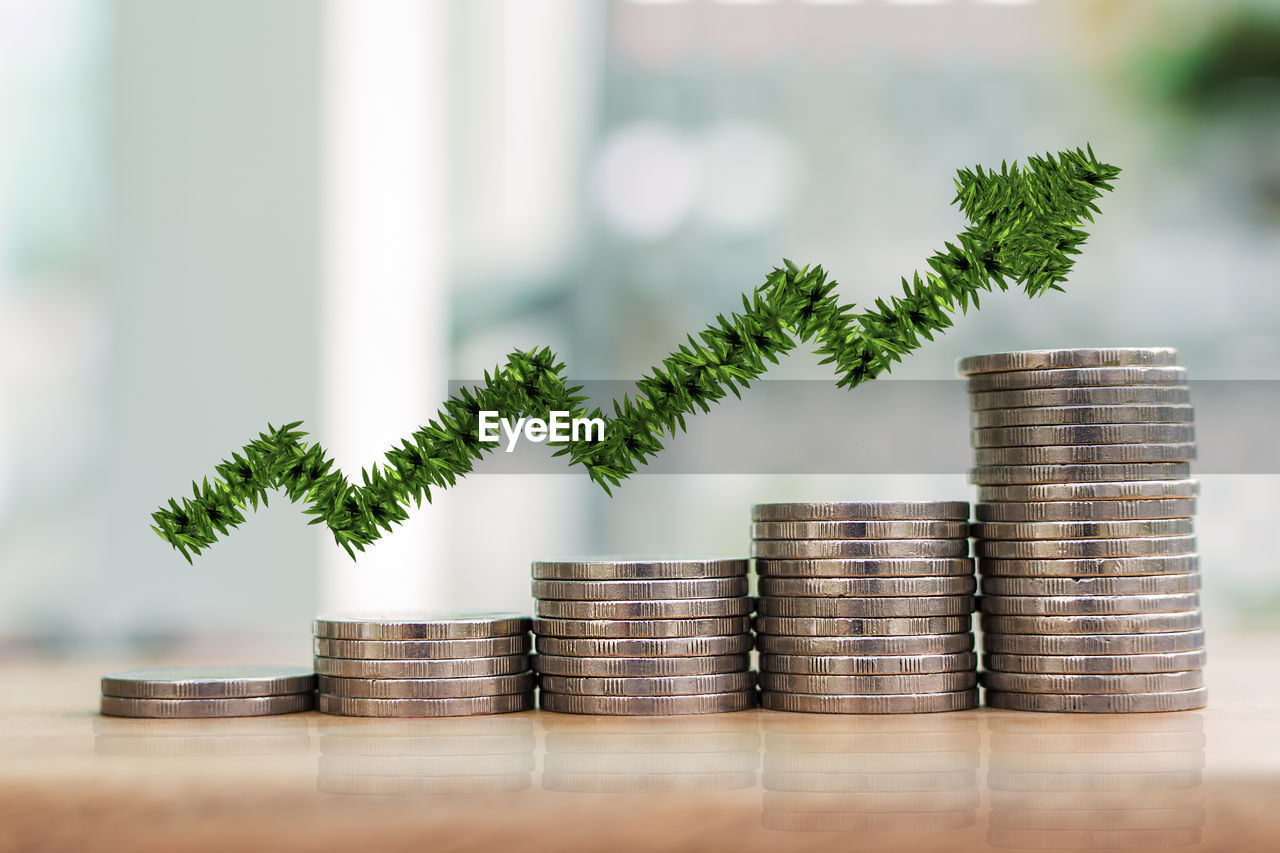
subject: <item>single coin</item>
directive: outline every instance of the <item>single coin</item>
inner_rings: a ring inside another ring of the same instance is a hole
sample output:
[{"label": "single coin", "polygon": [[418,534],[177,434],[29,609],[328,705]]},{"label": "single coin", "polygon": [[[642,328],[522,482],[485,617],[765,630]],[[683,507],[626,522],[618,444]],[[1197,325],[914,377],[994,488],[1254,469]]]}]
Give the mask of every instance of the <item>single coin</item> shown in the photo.
[{"label": "single coin", "polygon": [[970,356],[957,360],[956,371],[961,376],[991,372],[1072,368],[1117,367],[1160,367],[1175,366],[1177,358],[1177,350],[1169,347],[1126,347],[1122,348],[1076,348],[1017,351]]},{"label": "single coin", "polygon": [[975,551],[980,558],[1012,559],[1029,559],[1176,555],[1196,552],[1196,537],[1189,535],[1179,536],[1097,539],[1028,540],[1020,541],[980,540],[975,542]]},{"label": "single coin", "polygon": [[491,657],[497,656],[527,654],[530,649],[530,639],[526,633],[515,636],[458,640],[409,640],[389,641],[316,638],[313,642],[314,654],[331,658],[396,660]]},{"label": "single coin", "polygon": [[549,600],[629,601],[716,598],[728,598],[748,595],[749,589],[748,580],[745,576],[720,578],[661,580],[629,580],[617,581],[597,580],[585,581],[563,580],[533,580],[532,593],[536,599]]},{"label": "single coin", "polygon": [[1099,634],[1162,633],[1198,630],[1201,626],[1201,612],[1197,609],[1183,612],[1088,616],[1072,615],[1026,616],[982,614],[980,624],[984,632],[1007,634]]},{"label": "single coin", "polygon": [[1190,424],[1194,422],[1194,408],[1189,405],[1121,405],[1117,406],[1078,406],[987,409],[971,413],[970,424],[974,430],[981,430],[1036,426],[1090,425],[1099,424]]},{"label": "single coin", "polygon": [[589,696],[553,693],[545,690],[540,692],[540,706],[545,710],[563,713],[602,715],[634,715],[641,716],[725,713],[746,710],[757,705],[755,689],[729,692],[672,696]]},{"label": "single coin", "polygon": [[1100,596],[1159,595],[1197,592],[1200,587],[1200,573],[1115,577],[1066,578],[1056,577],[984,577],[982,583],[983,595],[998,596]]},{"label": "single coin", "polygon": [[1117,576],[1154,575],[1167,575],[1199,573],[1199,557],[1197,553],[1184,555],[1158,556],[1044,559],[1017,560],[985,559],[981,561],[982,576],[988,579],[993,577],[1044,578],[1103,578]]},{"label": "single coin", "polygon": [[748,671],[727,673],[681,676],[611,677],[587,677],[544,675],[539,678],[540,690],[558,694],[597,696],[668,696],[738,692],[752,689],[755,685],[754,674]]},{"label": "single coin", "polygon": [[1188,611],[1199,607],[1199,593],[1186,593],[1145,595],[1017,596],[983,595],[980,602],[982,612],[989,614],[1027,615],[1117,615]]},{"label": "single coin", "polygon": [[1080,694],[1149,693],[1187,690],[1202,687],[1204,683],[1202,670],[1178,672],[1103,674],[1072,674],[1010,673],[985,670],[980,676],[982,686],[997,691],[1028,693]]},{"label": "single coin", "polygon": [[981,503],[976,508],[978,523],[999,522],[1098,521],[1173,518],[1191,518],[1196,512],[1196,498],[1172,499],[1097,500]]},{"label": "single coin", "polygon": [[[978,707],[978,690],[971,689],[950,693],[933,693],[894,695],[826,695],[762,691],[760,701],[762,707],[773,710],[810,713],[855,714],[881,714],[926,713],[965,710]],[[873,774],[879,777],[886,774]]]},{"label": "single coin", "polygon": [[919,634],[942,634],[968,632],[971,628],[971,616],[948,616],[881,618],[834,618],[761,616],[756,619],[756,631],[765,634],[812,637],[893,636]]},{"label": "single coin", "polygon": [[1183,672],[1202,668],[1207,657],[1203,650],[1158,654],[1102,655],[1032,655],[986,654],[982,657],[984,669],[1004,672],[1025,673],[1092,674],[1129,673]]},{"label": "single coin", "polygon": [[1047,425],[976,429],[972,431],[972,446],[976,448],[1005,448],[1059,445],[1072,446],[1107,445],[1123,443],[1189,443],[1195,440],[1194,426],[1190,424],[1153,423],[1145,424]]},{"label": "single coin", "polygon": [[867,598],[793,597],[760,597],[757,607],[760,616],[844,618],[857,617],[869,618],[946,616],[970,614],[976,609],[973,596],[942,596],[873,597]]},{"label": "single coin", "polygon": [[855,521],[898,520],[966,520],[969,515],[969,504],[963,501],[896,501],[878,502],[841,501],[837,502],[802,502],[757,504],[752,507],[752,520],[756,522],[781,521],[844,520]]},{"label": "single coin", "polygon": [[953,692],[970,689],[978,683],[976,673],[970,671],[918,674],[886,675],[810,675],[764,672],[759,673],[759,683],[763,690],[791,693],[831,695],[872,695]]},{"label": "single coin", "polygon": [[363,698],[402,699],[426,699],[467,698],[529,692],[535,687],[533,672],[527,671],[508,675],[455,678],[414,679],[367,679],[320,676],[318,688],[321,693],[336,696]]},{"label": "single coin", "polygon": [[1195,443],[1134,443],[1130,444],[1085,444],[979,448],[973,452],[975,464],[979,466],[1070,465],[1105,463],[1109,464],[1189,461],[1197,458]]},{"label": "single coin", "polygon": [[598,560],[576,561],[533,561],[532,576],[536,579],[579,580],[651,580],[716,578],[746,576],[748,562],[744,559],[694,559],[690,560]]},{"label": "single coin", "polygon": [[1178,405],[1190,403],[1190,387],[1185,385],[1118,385],[1114,386],[1090,386],[1003,390],[969,393],[970,410],[1006,409],[1010,408],[1130,405]]},{"label": "single coin", "polygon": [[540,600],[535,602],[535,615],[541,618],[587,620],[607,619],[622,620],[650,620],[728,617],[749,615],[754,608],[753,600],[745,595],[731,598],[687,599],[628,601]]},{"label": "single coin", "polygon": [[848,656],[760,654],[760,672],[817,675],[888,675],[972,671],[976,668],[977,657],[972,651],[948,654]]},{"label": "single coin", "polygon": [[1204,687],[1187,690],[1157,693],[1111,694],[1070,694],[1014,693],[990,690],[986,694],[986,702],[990,707],[1028,711],[1096,713],[1149,713],[1188,710],[1206,707],[1207,691]]},{"label": "single coin", "polygon": [[762,655],[815,656],[821,657],[927,655],[947,655],[966,652],[974,649],[974,634],[962,632],[889,636],[795,636],[760,634],[756,637],[757,646]]},{"label": "single coin", "polygon": [[759,596],[850,598],[911,596],[938,596],[971,595],[976,589],[976,580],[969,575],[930,577],[863,577],[841,578],[807,577],[759,577],[758,584]]},{"label": "single coin", "polygon": [[135,698],[104,695],[100,697],[100,713],[110,716],[158,718],[193,718],[261,716],[293,713],[311,710],[314,706],[314,693],[308,690],[304,693],[250,697],[224,698]]},{"label": "single coin", "polygon": [[897,521],[804,521],[754,522],[751,526],[751,537],[761,540],[788,539],[923,539],[964,538],[968,536],[968,523],[964,521],[901,520]]},{"label": "single coin", "polygon": [[969,554],[969,544],[967,539],[895,539],[873,540],[866,539],[838,540],[756,540],[751,543],[751,556],[764,559],[797,558],[907,557],[963,557]]},{"label": "single coin", "polygon": [[675,657],[580,657],[539,654],[534,661],[534,669],[541,674],[565,676],[617,677],[689,676],[746,671],[750,669],[749,654],[739,654]]},{"label": "single coin", "polygon": [[1106,483],[1083,482],[1031,485],[981,486],[977,489],[980,502],[1016,502],[1124,500],[1174,498],[1194,498],[1200,494],[1199,482],[1195,480],[1150,480]]},{"label": "single coin", "polygon": [[985,653],[1017,655],[1083,655],[1087,656],[1112,655],[1168,654],[1202,651],[1204,644],[1204,630],[1196,629],[1186,631],[1085,635],[983,634],[983,649]]},{"label": "single coin", "polygon": [[536,634],[555,637],[610,638],[640,638],[705,637],[744,633],[750,630],[750,618],[745,616],[719,618],[661,619],[555,619],[543,618],[535,619],[534,630]]},{"label": "single coin", "polygon": [[851,578],[856,579],[889,578],[910,578],[944,576],[973,576],[975,562],[970,558],[846,558],[842,559],[758,559],[754,561],[756,572],[760,579],[771,578]]},{"label": "single coin", "polygon": [[535,639],[539,655],[592,658],[597,657],[626,658],[632,657],[661,658],[734,655],[750,652],[753,638],[745,630],[732,635],[655,638],[562,638],[540,635]]},{"label": "single coin", "polygon": [[322,713],[348,716],[371,717],[442,717],[508,713],[533,709],[535,704],[532,691],[529,692],[466,698],[416,699],[394,699],[343,697],[321,693],[318,697],[318,710]]},{"label": "single coin", "polygon": [[315,657],[313,661],[317,675],[359,679],[410,679],[463,678],[505,675],[522,672],[531,668],[528,654],[516,654],[492,657],[403,660],[362,660]]},{"label": "single coin", "polygon": [[985,522],[976,523],[973,528],[975,538],[1005,540],[1147,537],[1152,536],[1189,535],[1194,534],[1194,520],[1190,518],[1166,518],[1162,519],[1135,519],[1084,521]]},{"label": "single coin", "polygon": [[186,666],[137,669],[106,674],[101,678],[101,692],[105,695],[126,698],[185,699],[210,698],[240,698],[304,693],[315,689],[315,677],[312,669],[293,666]]},{"label": "single coin", "polygon": [[502,613],[460,614],[408,611],[373,615],[321,615],[314,620],[314,633],[316,637],[335,639],[368,640],[443,640],[506,637],[527,632],[531,627],[531,620],[527,615]]},{"label": "single coin", "polygon": [[1187,373],[1185,368],[1174,366],[1151,367],[1137,366],[1133,367],[1097,367],[1032,370],[1014,370],[970,375],[966,379],[966,388],[971,393],[1008,390],[1113,386],[1141,386],[1186,385]]},{"label": "single coin", "polygon": [[1118,481],[1169,480],[1184,479],[1190,476],[1190,464],[1186,462],[1150,462],[1125,464],[1075,464],[986,466],[969,469],[969,482],[979,486],[1030,485],[1065,484]]}]

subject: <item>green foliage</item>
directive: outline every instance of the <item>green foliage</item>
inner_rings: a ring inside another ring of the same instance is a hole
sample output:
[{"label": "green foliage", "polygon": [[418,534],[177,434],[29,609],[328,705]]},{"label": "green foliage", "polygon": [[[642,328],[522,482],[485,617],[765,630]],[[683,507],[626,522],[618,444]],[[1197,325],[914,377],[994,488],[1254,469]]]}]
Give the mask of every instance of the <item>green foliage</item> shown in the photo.
[{"label": "green foliage", "polygon": [[1099,211],[1095,203],[1120,171],[1097,160],[1090,149],[1030,158],[1027,168],[1003,163],[999,171],[977,168],[958,172],[956,201],[972,225],[927,260],[928,271],[902,280],[902,294],[876,300],[874,307],[861,311],[839,303],[824,269],[786,262],[768,275],[763,285],[742,297],[742,310],[717,318],[638,380],[636,394],[613,402],[611,415],[587,407],[580,386],[567,387],[563,365],[548,348],[515,352],[477,387],[463,389],[445,402],[435,417],[385,454],[385,462],[362,471],[360,484],[351,484],[317,443],[306,443],[298,422],[272,427],[215,468],[217,477],[193,484],[193,495],[153,512],[154,530],[189,561],[245,521],[243,509],[267,502],[267,491],[281,488],[292,502],[305,504],[312,524],[327,524],[338,544],[352,556],[405,520],[410,502],[417,506],[471,471],[474,463],[498,445],[478,439],[478,414],[484,410],[546,418],[554,409],[607,420],[603,442],[559,441],[556,452],[609,492],[663,449],[663,439],[685,429],[687,419],[731,393],[737,396],[798,343],[816,341],[824,363],[833,364],[841,387],[851,387],[889,371],[901,358],[952,325],[954,312],[979,307],[980,293],[1021,286],[1030,297],[1059,289],[1088,235],[1079,227]]}]

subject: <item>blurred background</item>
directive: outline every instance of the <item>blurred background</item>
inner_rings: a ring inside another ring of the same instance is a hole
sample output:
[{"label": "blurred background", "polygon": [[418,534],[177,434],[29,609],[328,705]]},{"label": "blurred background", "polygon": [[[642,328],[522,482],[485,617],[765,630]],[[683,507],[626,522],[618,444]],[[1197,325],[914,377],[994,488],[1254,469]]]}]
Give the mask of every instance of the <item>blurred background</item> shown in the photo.
[{"label": "blurred background", "polygon": [[[433,415],[451,380],[477,379],[515,347],[551,346],[579,379],[633,379],[750,290],[784,257],[829,268],[844,299],[862,303],[888,292],[965,224],[950,203],[955,169],[1085,144],[1124,169],[1065,292],[1033,302],[1016,293],[998,295],[880,382],[951,379],[959,355],[1056,346],[1174,345],[1197,380],[1280,380],[1280,3],[1261,0],[990,0],[685,2],[246,0],[0,0],[0,656],[170,654],[229,648],[309,659],[309,619],[319,610],[380,605],[527,610],[529,560],[574,555],[745,555],[750,503],[785,499],[968,499],[963,459],[938,473],[774,472],[777,431],[764,430],[742,473],[636,475],[609,498],[579,473],[501,473],[488,463],[354,563],[283,496],[190,566],[149,530],[150,513],[270,424],[301,420],[347,471],[356,471]],[[1219,633],[1273,629],[1280,610],[1274,539],[1280,468],[1205,469],[1199,517],[1207,625]],[[793,440],[822,448],[855,439],[846,424],[794,417]],[[695,431],[751,443],[754,425],[727,409],[699,418]],[[804,350],[769,374],[778,379],[828,379],[831,373]],[[1250,415],[1280,412],[1277,384],[1257,381]],[[948,420],[963,453],[968,416],[957,384]],[[1204,446],[1233,443],[1230,429],[1199,436]]]}]

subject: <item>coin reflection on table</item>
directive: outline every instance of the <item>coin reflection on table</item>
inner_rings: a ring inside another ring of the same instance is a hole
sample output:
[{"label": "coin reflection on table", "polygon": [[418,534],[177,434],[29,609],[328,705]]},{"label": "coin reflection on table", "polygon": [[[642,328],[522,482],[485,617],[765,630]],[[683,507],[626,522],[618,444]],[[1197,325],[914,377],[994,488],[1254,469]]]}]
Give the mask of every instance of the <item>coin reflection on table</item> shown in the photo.
[{"label": "coin reflection on table", "polygon": [[[928,715],[889,718],[862,716],[813,717],[771,713],[763,715],[764,740],[762,825],[767,829],[790,831],[912,833],[960,829],[975,825],[980,796],[977,786],[981,739],[977,717],[970,714]],[[876,843],[885,844],[891,839],[882,836]]]},{"label": "coin reflection on table", "polygon": [[992,796],[988,840],[993,847],[1037,849],[1095,847],[1142,849],[1199,844],[1206,815],[1201,779],[1205,761],[1203,719],[1199,714],[1063,717],[1060,724],[1046,725],[1043,719],[1033,726],[1019,716],[998,714],[990,717],[990,762],[987,782]]},{"label": "coin reflection on table", "polygon": [[536,740],[531,719],[486,716],[480,717],[427,719],[391,719],[327,718],[318,723],[320,753],[316,788],[323,793],[378,795],[493,794],[530,789],[535,762],[534,751]]},{"label": "coin reflection on table", "polygon": [[93,720],[95,753],[105,756],[265,756],[306,753],[310,747],[309,721],[299,716],[274,716],[207,719],[165,719],[129,718],[101,716]]}]

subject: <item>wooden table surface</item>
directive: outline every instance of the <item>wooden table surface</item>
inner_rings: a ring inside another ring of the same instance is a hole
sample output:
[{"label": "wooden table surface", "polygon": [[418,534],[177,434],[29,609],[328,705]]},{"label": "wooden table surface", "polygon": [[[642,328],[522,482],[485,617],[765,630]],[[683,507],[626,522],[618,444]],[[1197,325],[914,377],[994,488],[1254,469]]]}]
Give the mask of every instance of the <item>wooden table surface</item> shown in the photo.
[{"label": "wooden table surface", "polygon": [[449,720],[366,720],[312,714],[208,721],[160,721],[105,718],[95,713],[99,676],[111,666],[0,664],[0,851],[346,850],[695,851],[1073,849],[1280,850],[1280,636],[1210,642],[1210,706],[1195,713],[1105,716],[1016,713],[992,710],[933,715],[844,717],[757,711],[703,717],[603,718],[534,713]]}]

